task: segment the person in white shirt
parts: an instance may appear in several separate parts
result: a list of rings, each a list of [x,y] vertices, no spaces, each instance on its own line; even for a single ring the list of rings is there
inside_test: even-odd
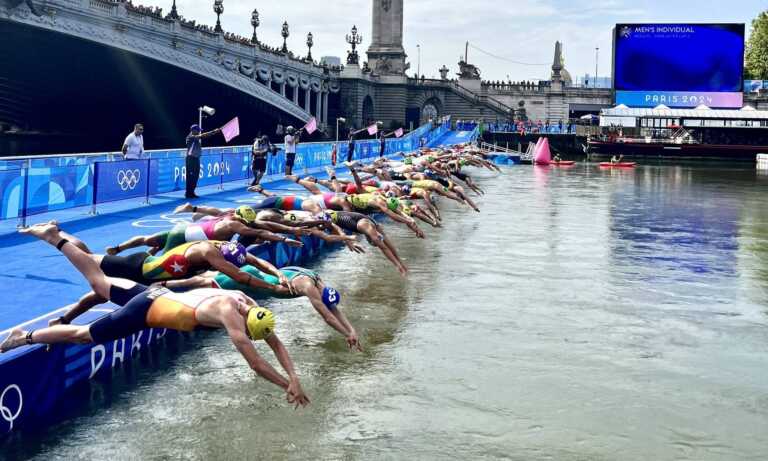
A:
[[[286,154],[286,159],[285,172],[286,176],[292,175],[292,169],[295,161],[296,151],[296,147],[299,142],[303,128],[297,132],[295,130],[291,125],[286,128],[287,133],[284,139],[284,146]]]
[[[123,158],[126,160],[133,159],[138,159],[142,158],[144,152],[143,135],[143,131],[144,129],[142,124],[136,124],[133,131],[126,138],[123,144],[122,149]]]

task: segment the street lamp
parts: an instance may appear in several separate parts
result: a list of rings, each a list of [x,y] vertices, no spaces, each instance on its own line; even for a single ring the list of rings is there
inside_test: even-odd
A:
[[[257,10],[258,9],[254,9],[251,16],[251,24],[253,28],[253,35],[251,41],[254,44],[258,44],[258,42],[256,30],[257,28],[260,24],[259,14]]]
[[[307,59],[308,61],[312,61],[311,49],[314,43],[313,42],[313,35],[310,31],[307,36],[307,40],[306,43],[308,47],[308,52]]]
[[[284,41],[282,49],[282,53],[288,53],[287,43],[287,39],[289,36],[289,26],[286,20],[282,25],[282,29],[281,34],[284,39]]]
[[[346,123],[346,119],[342,117],[338,117],[336,120],[336,142],[338,145],[339,139],[339,122],[344,123]]]
[[[199,120],[198,125],[200,129],[202,133],[202,123],[203,117],[204,115],[209,117],[213,116],[216,112],[214,108],[207,106],[204,105],[198,108],[199,112]]]
[[[223,14],[224,10],[223,4],[223,0],[214,0],[214,4],[213,9],[217,17],[217,22],[215,28],[215,32],[219,33],[223,32],[220,21],[220,15]]]
[[[346,42],[351,45],[352,49],[350,53],[348,51],[347,64],[356,65],[359,63],[359,59],[358,54],[356,50],[356,46],[362,43],[363,37],[360,35],[358,35],[358,30],[354,24],[351,30],[351,36],[346,34]]]
[[[598,65],[599,47],[596,47],[596,67],[595,76],[593,80],[593,85],[595,89],[597,85],[597,83]]]
[[[420,68],[421,64],[421,49],[420,44],[417,44],[418,56],[417,76],[417,79],[420,78],[421,74]]]

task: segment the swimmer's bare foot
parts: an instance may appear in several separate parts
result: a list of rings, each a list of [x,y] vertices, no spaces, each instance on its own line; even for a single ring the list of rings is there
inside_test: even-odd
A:
[[[18,230],[21,233],[28,234],[52,244],[56,244],[60,238],[59,235],[59,229],[56,221],[50,221],[47,223],[42,223]]]
[[[336,177],[335,176],[335,171],[333,168],[329,167],[326,166],[325,169],[326,172],[330,178]]]
[[[105,249],[105,253],[112,256],[117,255],[121,251],[119,245],[112,247],[108,247]]]
[[[264,191],[263,186],[259,185],[253,185],[255,186],[251,186],[247,189],[249,192],[253,192],[260,193]]]
[[[26,336],[27,332],[19,328],[14,329],[8,336],[0,345],[0,353],[3,353],[19,347],[26,344],[27,342]]]
[[[299,178],[297,175],[285,175],[285,178],[293,182],[298,182]]]
[[[406,267],[404,266],[399,266],[398,269],[398,271],[402,277],[407,277],[408,271]]]
[[[175,208],[172,214],[176,214],[184,212],[192,212],[193,210],[193,205],[188,202]]]

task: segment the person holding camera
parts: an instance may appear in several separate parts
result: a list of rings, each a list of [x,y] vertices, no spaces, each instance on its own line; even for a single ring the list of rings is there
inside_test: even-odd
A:
[[[253,180],[248,190],[251,191],[258,191],[261,187],[259,183],[266,171],[267,167],[267,158],[268,154],[276,154],[278,149],[271,143],[267,135],[264,135],[256,138],[252,147],[252,166]]]
[[[286,154],[285,175],[288,176],[292,175],[292,169],[294,165],[298,143],[300,142],[300,138],[303,128],[297,131],[295,130],[293,126],[288,126],[286,129],[286,135],[284,139],[285,150]]]

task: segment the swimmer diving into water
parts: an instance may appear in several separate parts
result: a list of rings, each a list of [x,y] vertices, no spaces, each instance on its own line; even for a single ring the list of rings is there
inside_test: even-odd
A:
[[[235,347],[254,371],[260,376],[285,390],[287,402],[304,407],[311,402],[302,389],[290,355],[275,333],[275,320],[272,312],[259,306],[253,300],[242,293],[209,288],[193,290],[185,293],[175,293],[164,287],[147,287],[126,279],[107,277],[92,256],[62,236],[56,223],[37,224],[21,231],[44,241],[57,248],[86,279],[96,293],[120,306],[117,310],[89,325],[60,325],[29,331],[14,329],[0,345],[0,354],[24,345],[71,343],[81,344],[104,343],[124,337],[148,328],[166,328],[189,332],[198,326],[225,329]],[[269,345],[288,377],[284,377],[259,355],[252,341],[264,339]]]

